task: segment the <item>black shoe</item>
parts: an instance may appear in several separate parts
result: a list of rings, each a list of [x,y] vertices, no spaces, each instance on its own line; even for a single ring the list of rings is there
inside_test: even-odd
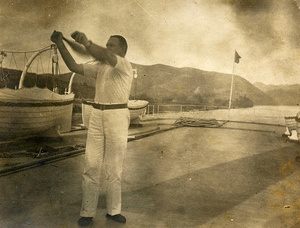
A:
[[[123,215],[119,214],[115,215],[111,216],[113,215],[106,214],[106,217],[110,219],[115,221],[116,222],[122,223],[126,223],[126,219]]]
[[[93,217],[81,217],[78,221],[78,225],[81,226],[88,226],[92,224],[93,220],[92,221]]]

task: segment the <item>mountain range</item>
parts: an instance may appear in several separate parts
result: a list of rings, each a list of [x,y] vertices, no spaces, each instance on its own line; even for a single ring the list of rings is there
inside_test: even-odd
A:
[[[300,93],[300,86],[299,84],[285,85],[266,85],[263,83],[258,82],[253,84],[267,95],[275,100],[278,105],[296,105],[300,103],[300,99],[298,96]]]
[[[137,77],[133,81],[131,93],[131,99],[144,99],[154,103],[187,103],[191,104],[222,105],[227,106],[229,100],[231,87],[232,75],[217,72],[205,71],[199,69],[186,67],[180,68],[160,64],[152,65],[143,65],[132,63],[133,68],[137,70]],[[233,88],[232,101],[234,102],[242,99],[250,100],[255,105],[296,105],[299,101],[295,95],[300,93],[300,85],[266,85],[262,83],[256,83],[252,84],[248,81],[240,76],[234,74],[233,81]],[[36,85],[41,88],[47,86],[50,90],[56,83],[60,88],[62,94],[68,86],[68,84],[72,73],[63,74],[58,78],[54,78],[50,74],[36,75],[29,72],[25,80],[25,86],[30,87]],[[95,80],[76,75],[72,87],[77,98],[93,98]],[[9,74],[9,79],[4,84],[4,79],[0,83],[1,88],[5,86],[15,88],[18,84],[21,72],[17,70],[2,69],[2,74]]]
[[[176,101],[190,103],[203,103],[213,105],[223,103],[227,105],[229,100],[231,87],[232,75],[216,72],[211,72],[193,68],[177,68],[160,64],[148,66],[133,64],[133,68],[137,69],[138,76],[133,85],[133,92],[136,91],[136,95],[137,97],[145,95],[157,102],[171,101],[176,102]],[[253,101],[254,105],[275,105],[276,101],[262,91],[240,76],[234,75],[233,80],[233,90],[232,99],[233,101],[242,97],[246,97]]]

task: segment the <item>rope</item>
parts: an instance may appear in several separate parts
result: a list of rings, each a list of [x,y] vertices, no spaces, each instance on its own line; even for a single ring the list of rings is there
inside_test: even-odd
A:
[[[11,66],[13,54],[12,53],[10,60],[8,68],[12,67]]]
[[[220,123],[215,119],[209,119],[193,118],[185,117],[181,117],[175,121],[175,125],[178,126],[182,126],[199,127],[219,127],[223,125],[223,122],[222,124]]]
[[[38,72],[39,68],[40,56],[40,54],[37,58],[36,70],[36,74],[40,73],[39,72],[39,70]]]
[[[25,60],[29,61],[28,60],[27,55],[25,54],[29,53],[33,53],[41,51],[49,47],[52,47],[52,45],[49,45],[45,47],[40,49],[28,51],[12,51],[10,50],[6,51],[4,50],[0,51],[1,55],[5,55],[5,57],[6,57],[8,53],[12,55],[11,56],[9,66],[8,68],[12,67],[11,66],[12,60],[14,60],[16,67],[18,70],[17,62],[14,54],[24,54],[24,67],[25,65]],[[1,66],[2,68],[2,64],[1,62]]]
[[[10,57],[10,60],[8,68],[10,68],[12,64],[13,60],[15,64],[17,69],[18,69],[18,67],[16,59],[15,54],[24,54],[24,56],[23,61],[24,61],[23,65],[25,66],[26,62],[28,62],[28,59],[27,54],[32,53],[40,52],[41,51],[53,46],[54,45],[49,45],[43,48],[38,49],[29,51],[0,51],[0,54],[5,56],[6,58],[7,54],[8,54],[12,55]],[[39,54],[37,61],[40,66],[41,64],[42,70],[43,74],[45,71],[44,67],[42,63],[42,58]],[[52,47],[50,50],[50,56],[52,52]],[[1,62],[1,68],[2,66],[2,60]],[[29,68],[31,67],[30,65]]]
[[[42,72],[43,73],[45,73],[43,66],[43,62],[40,54],[37,59],[37,70],[36,70],[38,75],[39,71],[39,66],[41,66]]]
[[[29,53],[38,52],[42,50],[47,48],[48,47],[52,45],[49,45],[45,47],[40,49],[28,51],[2,51],[0,52],[9,53],[13,53],[11,54],[18,53],[25,53],[23,54]]]
[[[49,56],[48,60],[49,58],[47,69],[48,73],[50,70],[50,64],[52,64],[52,59],[51,58],[53,54],[53,52],[52,54],[53,50],[50,50],[49,52]]]
[[[18,69],[17,63],[15,57],[14,53],[12,53],[12,56],[16,66],[16,69]]]
[[[45,74],[43,63],[42,58],[43,57],[39,56],[40,57],[40,61],[41,65],[42,73]]]

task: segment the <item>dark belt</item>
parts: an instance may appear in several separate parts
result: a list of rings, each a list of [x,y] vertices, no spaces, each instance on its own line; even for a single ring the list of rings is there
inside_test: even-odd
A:
[[[108,105],[93,103],[92,106],[97,109],[103,110],[116,109],[121,109],[129,107],[126,105],[128,104],[116,104]]]

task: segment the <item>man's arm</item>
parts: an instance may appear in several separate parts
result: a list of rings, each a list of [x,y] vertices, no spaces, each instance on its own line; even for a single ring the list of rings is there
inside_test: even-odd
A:
[[[82,64],[77,64],[74,59],[69,52],[65,46],[63,42],[63,36],[61,32],[58,32],[54,31],[51,36],[51,41],[55,43],[57,46],[63,59],[70,71],[83,75],[84,72]]]
[[[85,34],[77,31],[71,34],[72,38],[77,42],[85,46],[86,50],[95,58],[98,60],[106,62],[110,65],[114,67],[117,63],[117,59],[116,55],[106,48],[99,46],[95,44],[88,40]]]

